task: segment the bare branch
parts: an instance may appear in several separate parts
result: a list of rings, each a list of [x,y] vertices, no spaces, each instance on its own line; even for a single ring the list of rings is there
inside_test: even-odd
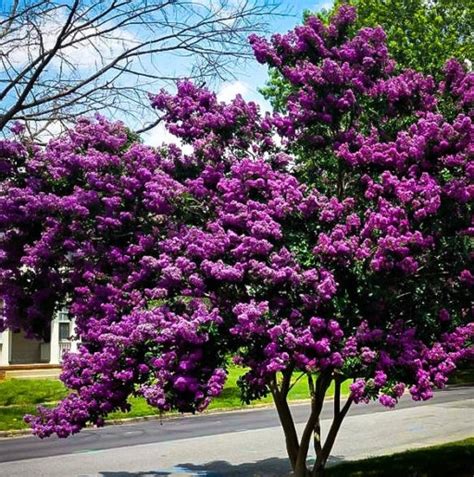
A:
[[[238,2],[223,0],[201,2],[194,0],[78,0],[69,2],[50,0],[15,0],[0,19],[0,86],[0,131],[4,131],[8,123],[15,120],[32,121],[50,116],[74,119],[86,112],[103,109],[113,116],[119,113],[129,119],[141,118],[141,124],[137,124],[136,131],[145,132],[160,124],[153,112],[147,112],[148,94],[181,77],[200,79],[227,79],[252,54],[246,38],[250,33],[266,31],[269,15],[280,15],[279,0],[249,0]]]
[[[79,0],[75,0],[70,9],[70,12],[53,48],[43,61],[38,67],[33,74],[15,103],[5,115],[0,120],[0,130],[2,130],[9,120],[13,118],[15,114],[23,109],[23,104],[26,99],[33,88],[37,80],[43,71],[52,59],[60,47],[63,38],[73,21],[74,15],[79,4]]]
[[[141,134],[150,130],[154,128],[162,122],[163,118],[161,117],[160,117],[156,119],[156,120],[140,129],[136,130],[137,135],[138,134]]]

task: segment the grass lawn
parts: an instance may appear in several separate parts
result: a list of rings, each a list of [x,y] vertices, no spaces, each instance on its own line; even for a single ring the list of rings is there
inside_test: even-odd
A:
[[[339,464],[328,469],[327,476],[332,477],[472,477],[474,473],[474,437],[465,440],[439,446],[430,447],[386,456]]]
[[[456,371],[452,376],[449,381],[452,384],[474,384],[474,367],[470,366],[472,367],[468,367],[462,368]]]
[[[68,393],[60,380],[50,379],[11,379],[0,382],[0,431],[23,429],[27,427],[23,420],[23,414],[34,413],[38,404],[51,406]],[[242,373],[242,369],[235,367],[229,369],[229,375],[223,393],[210,404],[209,409],[214,410],[221,409],[225,410],[243,408],[247,406],[241,402],[237,380]],[[117,419],[148,416],[159,414],[156,410],[148,405],[143,398],[131,397],[130,401],[132,408],[129,413],[116,412],[109,415],[108,419]],[[290,400],[308,399],[307,385],[306,380],[302,379],[294,385],[290,392]],[[268,404],[272,402],[271,395],[263,399],[254,404]],[[342,394],[348,394],[349,381],[342,384]],[[328,397],[333,395],[334,390],[332,386],[328,391]]]
[[[23,429],[27,427],[23,421],[23,415],[30,413],[34,413],[37,405],[42,404],[50,406],[66,395],[67,391],[59,380],[51,379],[12,379],[0,382],[0,431]],[[243,408],[247,407],[241,403],[237,379],[243,372],[239,367],[230,367],[229,374],[223,393],[210,404],[209,409],[214,410],[221,409],[225,410]],[[155,415],[159,413],[147,404],[143,398],[137,398],[131,397],[130,401],[132,408],[129,413],[116,412],[109,415],[108,419],[119,419]],[[307,385],[306,380],[302,379],[294,385],[290,393],[290,400],[308,399]],[[457,384],[474,382],[474,369],[466,369],[456,374],[451,381]],[[268,404],[272,402],[271,395],[253,404]],[[342,386],[342,393],[347,395],[350,382],[346,381]],[[332,386],[328,391],[327,396],[332,397],[334,390]]]

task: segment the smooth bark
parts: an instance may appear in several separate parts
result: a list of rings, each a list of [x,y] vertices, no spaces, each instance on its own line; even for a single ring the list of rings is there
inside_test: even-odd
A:
[[[291,410],[288,404],[288,392],[291,387],[291,379],[293,372],[293,368],[289,368],[283,374],[283,378],[279,386],[276,377],[269,385],[285,436],[286,446],[294,477],[324,477],[325,468],[339,430],[344,419],[352,403],[353,398],[349,397],[341,409],[341,385],[343,380],[339,377],[323,374],[319,375],[315,384],[311,375],[308,375],[308,384],[311,396],[311,412],[299,441]],[[326,440],[322,443],[320,417],[327,390],[334,378],[335,383],[334,406],[334,416]],[[311,470],[307,464],[307,459],[312,436],[317,460]]]

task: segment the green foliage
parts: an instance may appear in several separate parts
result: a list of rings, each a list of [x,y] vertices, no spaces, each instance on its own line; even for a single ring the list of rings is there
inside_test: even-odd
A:
[[[438,77],[446,60],[453,57],[461,61],[474,59],[474,2],[466,0],[336,0],[335,8],[344,3],[348,3],[357,7],[358,17],[355,29],[381,25],[387,34],[387,44],[392,56],[397,62],[400,68],[411,68]]]
[[[286,81],[276,69],[270,67],[268,75],[269,77],[265,87],[259,88],[259,92],[263,95],[265,99],[269,100],[275,112],[284,112],[286,103],[288,97],[291,93],[292,89],[288,82]]]

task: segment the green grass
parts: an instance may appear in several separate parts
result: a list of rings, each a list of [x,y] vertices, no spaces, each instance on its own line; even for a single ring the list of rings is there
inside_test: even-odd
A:
[[[208,409],[224,409],[246,407],[240,400],[240,392],[236,382],[243,371],[238,368],[234,367],[229,370],[227,382],[222,394],[211,403]],[[308,399],[308,385],[306,379],[301,379],[294,384],[289,394],[289,400],[297,400]],[[269,404],[273,401],[270,395],[265,398],[254,402],[254,404]],[[347,381],[342,384],[342,394],[348,394],[350,382]],[[327,397],[332,397],[334,393],[334,388],[332,385],[327,392]]]
[[[0,382],[0,431],[22,429],[27,427],[22,418],[24,414],[34,413],[37,405],[41,404],[51,406],[66,395],[67,391],[59,380],[51,379],[11,379]],[[237,379],[242,373],[242,369],[232,366],[229,370],[229,375],[223,393],[210,404],[209,410],[221,410],[237,409],[247,407],[241,402]],[[158,411],[147,404],[144,399],[132,397],[130,401],[132,408],[129,413],[116,412],[109,415],[108,419],[119,419],[157,415]],[[299,400],[308,398],[307,383],[302,379],[291,388],[289,400]],[[466,369],[456,374],[452,380],[453,383],[474,383],[474,374],[473,369]],[[255,402],[256,405],[270,404],[272,400],[271,395]],[[342,393],[347,395],[350,382],[346,381],[342,386]],[[326,396],[331,397],[334,392],[334,388],[330,386]]]
[[[471,367],[465,367],[458,370],[450,377],[449,382],[451,384],[474,384],[474,367],[470,366]]]
[[[474,473],[474,437],[465,440],[438,446],[404,452],[386,456],[339,464],[328,469],[327,477],[472,477]]]
[[[59,400],[66,395],[66,390],[64,386],[59,380],[53,379],[9,379],[4,381],[0,381],[0,406],[23,405],[32,405],[48,402],[54,402]]]
[[[34,413],[38,404],[51,406],[66,395],[67,391],[64,386],[59,380],[51,379],[10,379],[0,382],[0,431],[24,429],[27,427],[23,420],[23,414]],[[223,393],[211,403],[208,410],[224,410],[244,408],[248,407],[241,402],[239,389],[237,385],[237,381],[243,370],[233,366],[229,371],[229,375]],[[129,413],[117,412],[109,414],[108,419],[118,419],[149,416],[160,414],[156,409],[148,405],[143,398],[133,397],[129,401],[132,407]],[[292,400],[308,399],[307,382],[302,379],[292,387],[289,397]],[[255,402],[256,405],[263,405],[272,403],[271,395]],[[349,382],[345,382],[342,386],[342,393],[347,395]],[[328,391],[328,397],[333,396],[334,390],[332,386]]]

